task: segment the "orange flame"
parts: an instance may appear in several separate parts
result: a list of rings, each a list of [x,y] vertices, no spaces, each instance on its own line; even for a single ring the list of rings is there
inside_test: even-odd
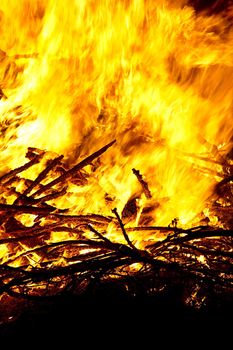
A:
[[[68,196],[56,204],[76,211],[101,213],[107,216],[114,204],[121,213],[130,198],[134,198],[139,209],[131,223],[139,224],[144,207],[150,208],[154,225],[169,225],[175,217],[183,224],[190,224],[205,207],[205,201],[211,193],[216,177],[197,170],[204,165],[200,159],[189,156],[214,157],[228,153],[231,146],[232,129],[233,63],[233,30],[227,21],[219,15],[199,15],[183,1],[153,0],[112,1],[108,0],[73,0],[68,2],[37,0],[2,0],[0,7],[0,85],[3,95],[0,102],[1,134],[0,145],[1,149],[2,173],[8,168],[13,168],[23,163],[24,154],[28,146],[44,149],[63,154],[71,162],[76,162],[79,155],[83,157],[116,138],[118,142],[101,159],[101,167],[89,180],[87,185],[77,188],[70,185]],[[143,193],[140,185],[131,169],[138,169],[147,181],[152,197],[148,199]],[[208,163],[208,171],[219,171],[216,163]],[[111,202],[106,201],[106,194],[111,197]]]

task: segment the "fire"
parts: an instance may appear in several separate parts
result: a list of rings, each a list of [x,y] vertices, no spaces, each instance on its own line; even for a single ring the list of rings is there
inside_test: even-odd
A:
[[[207,171],[201,171],[206,164],[201,158],[217,159],[226,154],[232,146],[233,40],[233,30],[225,18],[219,15],[197,14],[187,2],[179,0],[123,0],[114,2],[109,0],[73,0],[68,2],[47,0],[2,0],[0,6],[0,85],[2,92],[0,103],[1,127],[1,174],[24,163],[24,156],[28,146],[64,155],[67,162],[73,164],[114,139],[118,141],[101,159],[101,166],[90,177],[91,167],[86,167],[88,182],[79,188],[70,183],[68,195],[55,203],[61,208],[68,208],[75,213],[97,213],[108,215],[115,206],[121,214],[131,199],[135,200],[137,213],[125,223],[136,225],[143,221],[143,213],[147,207],[150,212],[150,225],[169,225],[176,217],[180,225],[192,225],[197,215],[205,209],[206,199],[211,195],[220,170],[218,164],[209,162]],[[149,186],[151,198],[147,198],[133,172],[133,168],[138,170]],[[131,236],[139,242],[150,237]],[[34,179],[38,171],[29,175]]]

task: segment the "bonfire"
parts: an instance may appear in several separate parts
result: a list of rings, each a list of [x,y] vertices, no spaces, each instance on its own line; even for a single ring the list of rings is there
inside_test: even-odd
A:
[[[230,0],[226,6],[198,7],[198,2],[159,0],[106,1],[76,0],[67,2],[62,1],[2,0],[0,6],[0,127],[1,131],[0,180],[0,290],[2,322],[7,322],[20,312],[22,300],[34,300],[72,293],[79,295],[103,282],[109,281],[122,287],[132,298],[143,290],[144,295],[154,295],[180,283],[184,283],[183,302],[195,308],[205,307],[214,295],[230,296],[233,288],[232,249],[233,221],[233,152],[232,139],[233,49],[232,5]]]

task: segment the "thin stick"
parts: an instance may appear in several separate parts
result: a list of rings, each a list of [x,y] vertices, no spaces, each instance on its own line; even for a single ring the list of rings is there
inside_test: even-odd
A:
[[[59,197],[61,197],[66,194],[67,190],[67,187],[66,187],[60,191],[55,192],[39,198],[34,199],[34,197],[32,200],[34,204],[38,204],[42,203],[55,199]],[[31,198],[30,196],[29,198]]]
[[[22,166],[19,167],[7,173],[0,177],[0,182],[4,182],[10,178],[26,170],[32,166],[32,165],[36,164],[41,160],[42,156],[42,155],[38,154],[40,155],[35,155],[35,157],[27,163]]]
[[[37,270],[29,271],[23,271],[18,268],[14,268],[15,272],[25,272],[25,276],[21,276],[11,280],[3,285],[0,286],[0,294],[6,292],[10,289],[15,286],[24,286],[33,281],[34,284],[44,281],[47,281],[54,277],[63,277],[67,275],[73,275],[76,273],[82,273],[82,276],[86,275],[91,276],[95,270],[102,270],[114,269],[125,264],[129,264],[133,260],[129,257],[121,257],[119,260],[119,256],[115,253],[108,254],[110,255],[103,254],[100,258],[96,259],[94,258],[89,260],[78,262],[69,266],[60,266],[56,268],[50,269]]]
[[[40,183],[55,166],[58,165],[63,158],[65,156],[61,155],[52,160],[49,161],[47,166],[37,177],[30,185],[22,194],[22,195],[15,200],[14,204],[17,204],[22,198],[30,193],[34,187],[40,184]]]
[[[226,252],[221,250],[215,249],[217,250],[209,249],[205,249],[201,247],[196,246],[189,244],[185,243],[181,245],[184,247],[190,249],[195,251],[195,250],[199,253],[204,254],[206,256],[211,255],[215,257],[228,257],[232,259],[233,257],[233,252],[231,251],[226,251]]]
[[[127,234],[123,223],[118,213],[116,208],[115,207],[112,211],[115,215],[118,221],[124,237],[129,246],[134,250],[138,250],[137,249],[130,240]]]
[[[114,140],[102,148],[95,152],[91,155],[87,157],[79,163],[69,170],[68,170],[63,174],[49,183],[45,185],[42,189],[40,189],[33,194],[33,196],[37,196],[44,192],[45,191],[58,184],[59,183],[69,179],[73,176],[80,170],[84,167],[90,164],[93,160],[97,158],[101,155],[117,141],[115,140]]]
[[[48,214],[58,209],[51,207],[44,208],[46,207],[38,207],[21,205],[5,204],[0,204],[0,211],[4,212],[10,215],[13,213],[11,212],[22,213],[26,213],[38,215],[44,214]]]
[[[60,221],[66,220],[66,222],[70,221],[77,222],[85,222],[83,223],[91,222],[94,220],[97,222],[105,224],[108,224],[113,221],[113,217],[107,217],[97,214],[76,215],[65,215],[63,214],[51,213],[48,218],[51,219],[61,220]]]
[[[203,231],[202,230],[194,231],[189,230],[189,231],[185,230],[182,232],[176,232],[172,235],[165,238],[164,240],[156,242],[150,245],[147,245],[147,248],[157,249],[164,245],[165,245],[165,243],[177,244],[177,245],[185,242],[192,241],[200,239],[215,237],[233,237],[233,230],[227,230],[219,229],[207,230],[207,229]]]
[[[95,229],[91,224],[88,224],[87,227],[89,228],[91,232],[95,233],[95,235],[105,242],[110,246],[113,247],[114,244],[107,238],[96,230]]]
[[[2,239],[0,241],[0,245],[2,244],[20,242],[25,241],[25,240],[37,238],[45,234],[53,232],[70,232],[73,234],[80,235],[84,232],[82,230],[76,229],[71,229],[68,227],[60,227],[56,228],[57,223],[53,225],[48,225],[46,228],[46,226],[34,231],[34,234],[31,234],[30,230],[27,232],[26,230],[24,236],[10,238]]]

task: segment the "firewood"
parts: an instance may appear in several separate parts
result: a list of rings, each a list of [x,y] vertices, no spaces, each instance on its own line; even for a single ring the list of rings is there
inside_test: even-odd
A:
[[[65,290],[68,281],[74,281],[74,293],[85,278],[86,284],[97,279],[111,280],[113,276],[117,276],[117,282],[128,286],[129,281],[141,281],[146,291],[152,290],[156,293],[166,286],[185,280],[188,286],[192,285],[204,290],[206,286],[221,293],[226,290],[233,291],[232,268],[232,225],[230,221],[233,203],[229,203],[229,197],[232,190],[232,173],[223,171],[223,180],[216,185],[217,198],[228,201],[228,207],[221,206],[216,199],[211,202],[210,212],[214,215],[218,215],[226,227],[212,227],[207,224],[185,229],[179,226],[179,221],[173,220],[173,225],[163,226],[153,225],[153,212],[159,205],[161,199],[152,199],[148,185],[138,170],[132,169],[142,188],[142,192],[134,196],[135,200],[144,192],[148,203],[145,209],[143,219],[139,221],[139,226],[130,225],[132,217],[137,215],[136,201],[131,207],[130,199],[120,215],[115,207],[112,211],[113,215],[107,216],[93,213],[85,214],[72,213],[72,209],[60,209],[47,203],[47,202],[66,195],[68,180],[72,180],[80,170],[104,153],[116,141],[113,141],[77,164],[71,169],[62,169],[60,175],[45,185],[41,182],[55,175],[63,157],[59,156],[48,161],[46,166],[34,180],[23,178],[21,172],[36,164],[45,156],[45,152],[34,148],[28,148],[27,156],[30,162],[1,176],[1,191],[5,194],[6,201],[0,204],[1,219],[0,224],[0,247],[8,247],[9,251],[0,263],[0,295],[4,293],[12,297],[37,298],[60,293]],[[144,244],[144,249],[139,249],[130,238],[131,235],[144,236],[147,231],[149,239]],[[34,215],[34,224],[30,227],[24,226],[19,217],[21,214]],[[112,234],[123,238],[118,241],[108,238],[108,228],[110,224]],[[8,204],[7,197],[13,195],[17,198],[13,204]],[[21,194],[15,188],[20,182],[25,186]],[[52,241],[53,233],[57,237],[62,233],[60,241]],[[136,263],[140,267],[134,271],[130,266]],[[75,181],[76,186],[82,186],[82,182]],[[34,254],[38,258],[33,261]],[[148,215],[150,220],[144,220]],[[47,287],[41,289],[42,284]],[[115,201],[110,199],[109,204]]]
[[[23,192],[21,197],[17,198],[17,199],[14,204],[17,204],[23,197],[24,196],[28,195],[33,189],[35,187],[44,179],[45,179],[48,174],[55,166],[59,164],[63,157],[62,155],[61,155],[52,160],[49,161],[46,167],[37,177],[33,182],[32,181],[29,187]]]
[[[118,221],[124,237],[129,246],[134,250],[138,250],[137,249],[130,240],[128,235],[126,231],[123,223],[118,213],[116,208],[115,207],[112,211],[115,215]]]
[[[84,167],[90,164],[93,160],[97,158],[101,155],[117,141],[115,140],[114,140],[102,148],[95,152],[91,155],[87,157],[79,163],[69,170],[68,170],[63,174],[46,185],[45,185],[43,189],[37,191],[32,195],[37,196],[56,185],[61,182],[66,181],[68,180],[80,170]]]
[[[6,174],[2,175],[0,178],[0,183],[5,183],[6,180],[8,180],[18,174],[26,170],[32,166],[33,165],[39,163],[39,162],[41,159],[41,155],[39,154],[40,155],[35,155],[31,160],[22,166],[19,167],[15,169],[10,171]]]
[[[46,208],[30,206],[19,205],[9,204],[0,204],[0,212],[4,212],[5,213],[9,216],[10,215],[12,215],[12,213],[18,213],[16,214],[23,213],[27,213],[37,215],[43,214],[47,214],[52,212],[56,210],[56,208]]]
[[[57,198],[61,197],[66,194],[67,190],[67,187],[66,187],[61,190],[62,191],[57,191],[53,193],[46,195],[42,197],[37,198],[35,199],[31,197],[29,197],[32,201],[32,203],[37,204],[43,203]]]

